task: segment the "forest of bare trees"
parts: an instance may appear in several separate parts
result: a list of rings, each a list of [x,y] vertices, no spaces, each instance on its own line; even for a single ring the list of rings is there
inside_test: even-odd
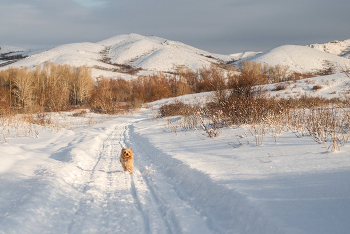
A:
[[[294,80],[312,76],[312,74],[287,73],[289,67],[263,65],[259,63],[244,61],[238,67],[214,65],[194,71],[180,66],[174,74],[157,73],[146,76],[142,76],[129,80],[100,77],[96,79],[92,78],[90,68],[84,66],[78,67],[49,63],[31,69],[27,68],[11,68],[0,71],[0,114],[5,115],[9,113],[36,113],[48,111],[60,111],[83,107],[99,113],[116,113],[139,107],[144,103],[150,102],[164,98],[180,96],[185,94],[215,91],[218,99],[224,94],[223,90],[230,89],[237,86],[246,87],[289,80]],[[242,81],[246,84],[237,84]]]

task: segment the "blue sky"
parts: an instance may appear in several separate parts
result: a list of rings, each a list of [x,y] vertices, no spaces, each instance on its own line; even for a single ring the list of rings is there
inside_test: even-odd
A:
[[[153,35],[172,40],[180,41],[189,45],[212,52],[226,54],[247,51],[263,51],[285,44],[305,45],[315,43],[324,43],[329,41],[350,39],[350,0],[344,0],[200,0],[66,0],[0,0],[0,44],[7,44],[31,48],[56,46],[62,44],[80,42],[96,42],[120,34],[137,33],[146,36]]]

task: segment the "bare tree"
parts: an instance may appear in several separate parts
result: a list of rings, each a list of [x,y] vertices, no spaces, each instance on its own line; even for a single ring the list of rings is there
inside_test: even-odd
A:
[[[33,85],[34,77],[32,73],[28,71],[27,67],[18,71],[16,78],[14,80],[14,87],[15,85],[14,93],[21,108],[23,108],[27,107],[31,105],[33,100]]]

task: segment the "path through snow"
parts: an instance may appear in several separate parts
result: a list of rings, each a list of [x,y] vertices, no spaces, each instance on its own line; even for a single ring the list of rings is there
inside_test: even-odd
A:
[[[135,142],[134,136],[129,135],[132,124],[131,120],[121,118],[105,129],[95,129],[82,131],[78,134],[66,137],[63,133],[59,141],[53,142],[41,143],[42,148],[26,149],[20,152],[20,147],[13,147],[12,150],[27,154],[26,161],[33,160],[37,162],[32,165],[22,164],[23,158],[15,164],[20,164],[21,169],[4,172],[0,181],[0,233],[166,233],[212,233],[211,225],[209,225],[206,217],[184,199],[180,195],[172,183],[161,175],[153,175],[154,171],[147,168],[146,162],[152,164],[149,154],[155,152],[144,143],[142,150],[136,147],[135,151],[138,163],[131,175],[123,171],[119,161],[119,155],[122,147],[136,146],[141,142]],[[35,157],[34,150],[44,155],[41,162]]]
[[[350,174],[350,160],[348,156],[348,146],[330,157],[324,153],[321,147],[308,138],[298,139],[291,133],[284,133],[280,136],[279,141],[258,146],[251,144],[242,144],[232,147],[234,137],[243,129],[231,129],[216,139],[210,139],[193,132],[179,132],[175,134],[165,131],[163,121],[149,121],[151,113],[147,112],[120,117],[85,129],[65,130],[54,134],[41,130],[39,139],[27,138],[15,138],[0,146],[1,163],[0,168],[0,234],[17,233],[142,233],[146,234],[209,233],[275,234],[331,233],[349,233],[349,193],[348,178]],[[132,175],[123,171],[118,158],[122,147],[132,147],[135,155],[135,166]],[[314,214],[316,210],[328,210],[324,215]],[[247,137],[246,142],[254,140]]]

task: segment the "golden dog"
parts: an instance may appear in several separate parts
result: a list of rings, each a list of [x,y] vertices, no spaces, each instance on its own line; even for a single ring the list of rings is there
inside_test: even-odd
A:
[[[131,172],[133,169],[134,158],[134,154],[132,153],[132,149],[131,147],[127,149],[125,148],[122,149],[121,154],[120,161],[124,170],[124,171],[128,171]]]

